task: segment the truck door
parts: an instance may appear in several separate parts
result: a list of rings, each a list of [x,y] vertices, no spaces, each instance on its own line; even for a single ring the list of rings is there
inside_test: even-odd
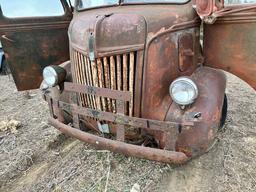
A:
[[[4,52],[12,73],[16,86],[19,91],[33,89],[35,89],[39,87],[42,81],[42,70],[49,65],[57,65],[69,59],[68,35],[67,30],[72,17],[72,10],[66,0],[36,0],[12,1],[0,0],[0,36]]]
[[[225,4],[218,0],[211,0],[207,1],[209,5],[208,6],[203,6],[203,0],[197,0],[198,5],[197,12],[204,22],[204,41],[203,46],[205,61],[205,65],[210,67],[222,69],[231,73],[239,77],[248,83],[256,90],[256,0],[249,0],[231,1],[225,0]],[[235,5],[227,2],[238,2]],[[199,9],[201,6],[202,10]]]

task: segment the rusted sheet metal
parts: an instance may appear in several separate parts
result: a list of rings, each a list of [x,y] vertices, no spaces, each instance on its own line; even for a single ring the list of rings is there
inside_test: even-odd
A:
[[[160,121],[164,121],[165,117],[172,102],[168,90],[170,83],[179,76],[184,75],[191,75],[198,65],[201,54],[199,39],[199,31],[200,21],[190,2],[183,5],[158,5],[153,7],[149,5],[124,6],[104,8],[79,12],[70,25],[69,32],[72,49],[73,50],[82,54],[88,58],[89,48],[88,43],[89,39],[93,34],[95,42],[94,56],[99,59],[104,63],[105,81],[110,84],[105,88],[111,88],[111,82],[114,82],[111,76],[111,66],[106,64],[111,63],[111,58],[116,56],[116,68],[123,66],[120,74],[117,70],[116,78],[123,80],[117,82],[116,89],[128,91],[129,86],[133,88],[132,95],[134,106],[132,111],[130,105],[130,115],[133,111],[133,116]],[[158,130],[148,130],[146,134],[154,135],[158,141],[165,141],[167,137]],[[134,71],[134,75],[130,61],[133,60],[130,53],[136,53]],[[191,37],[189,42],[185,44],[182,40],[187,35]],[[135,82],[131,79],[127,78],[133,74],[135,77]],[[174,141],[171,138],[169,146]],[[129,85],[134,83],[134,88]],[[179,64],[183,65],[180,70]],[[113,39],[113,36],[119,40]],[[77,60],[73,63],[77,64]],[[121,76],[126,77],[122,79]]]
[[[142,87],[142,82],[141,84],[143,77],[143,66],[144,52],[142,51],[138,51],[137,53],[136,60],[135,75],[134,92],[134,99],[133,116],[138,117],[140,117],[141,113],[141,105]]]
[[[124,114],[105,112],[97,110],[81,107],[63,102],[59,102],[59,106],[64,107],[71,107],[76,113],[94,118],[108,121],[120,124],[128,125],[140,128],[162,131],[167,131],[180,125],[185,126],[193,126],[194,122],[188,119],[186,121],[172,122],[167,122],[141,118],[125,116]],[[71,83],[65,82],[64,86],[64,90],[73,92],[84,93],[93,95],[98,96],[105,97],[125,102],[130,100],[130,93],[128,92],[113,90],[82,85]],[[121,106],[117,106],[118,109]]]
[[[116,153],[121,153],[126,155],[133,156],[139,158],[149,159],[150,160],[162,162],[176,164],[183,164],[189,160],[189,159],[184,153],[180,152],[170,151],[151,148],[133,145],[118,141],[115,141],[108,139],[100,137],[78,130],[59,122],[59,121],[52,118],[50,118],[49,121],[50,124],[62,132],[68,135],[95,146],[95,147],[105,149],[112,151]]]
[[[179,26],[173,28],[166,33],[164,32],[156,35],[146,49],[145,58],[143,86],[142,95],[142,99],[141,114],[143,117],[151,119],[164,120],[167,112],[172,102],[171,98],[169,94],[169,87],[172,81],[178,77],[181,76],[191,75],[198,66],[198,59],[200,56],[199,33],[199,29],[197,21],[187,22],[180,30]],[[181,71],[179,67],[180,60],[179,59],[179,51],[184,51],[182,50],[189,49],[194,55],[193,59],[190,61],[190,65],[185,71]],[[179,39],[185,35],[190,35],[192,39],[190,44],[183,48],[181,48],[182,44],[179,44]]]
[[[69,92],[74,91],[81,93],[91,94],[96,96],[109,97],[112,99],[117,99],[117,114],[97,110],[78,106],[79,105],[62,102],[49,97],[47,93],[45,94],[45,98],[49,103],[50,107],[53,109],[52,116],[50,123],[63,132],[67,134],[75,137],[83,141],[99,146],[112,151],[129,155],[141,158],[170,163],[180,164],[185,162],[189,159],[183,153],[147,148],[128,144],[118,141],[125,141],[125,129],[124,125],[128,125],[140,129],[153,130],[160,131],[167,135],[169,139],[168,141],[170,150],[175,150],[175,142],[178,135],[178,126],[193,126],[194,122],[165,122],[140,118],[125,116],[124,113],[124,107],[125,101],[130,99],[130,94],[126,91],[122,96],[121,91],[103,89],[100,88],[69,83],[64,83],[64,90]],[[63,124],[63,117],[61,113],[63,109],[72,113],[73,117],[73,126],[76,128],[80,128],[80,122],[79,117],[80,115],[90,117],[101,121],[103,120],[117,124],[117,141],[106,139],[83,132]],[[102,142],[102,146],[98,144]],[[59,119],[57,121],[53,118]]]
[[[172,4],[156,5],[145,4],[133,6],[129,5],[88,10],[83,12],[77,12],[69,28],[70,44],[72,49],[88,57],[89,49],[89,37],[93,36],[94,40],[94,56],[98,59],[103,59],[105,75],[105,81],[110,84],[105,86],[110,89],[113,76],[107,72],[111,72],[111,66],[105,65],[110,62],[112,57],[116,57],[115,63],[117,68],[120,67],[118,61],[123,64],[122,73],[117,72],[116,77],[117,79],[123,76],[122,82],[118,81],[116,87],[114,85],[112,88],[120,89],[120,83],[122,83],[122,90],[128,90],[132,92],[132,98],[128,112],[138,117],[142,117],[160,120],[164,120],[167,111],[172,102],[169,96],[168,88],[173,79],[181,75],[191,75],[197,66],[200,55],[199,34],[200,21],[195,11],[192,7],[192,1],[185,4],[176,5]],[[191,60],[184,53],[183,49],[190,50],[194,55],[190,65],[181,72],[177,65],[184,60]],[[180,38],[188,33],[191,35],[191,41],[183,48],[182,43],[177,43]],[[178,60],[179,51],[183,51],[183,55]],[[135,80],[127,78],[134,75]],[[109,107],[112,101],[107,101]],[[133,59],[135,64],[133,68]],[[178,49],[179,45],[182,48]],[[134,52],[134,58],[132,57]],[[107,111],[113,111],[112,109]]]
[[[144,5],[130,6],[125,6],[105,8],[76,13],[80,17],[75,17],[72,22],[69,30],[71,45],[84,53],[88,53],[88,44],[89,36],[93,35],[95,39],[95,51],[96,57],[102,57],[105,51],[109,55],[130,51],[144,49],[145,40],[150,40],[153,35],[169,30],[173,26],[180,23],[185,23],[193,20],[197,18],[196,12],[192,9],[192,3],[188,3],[181,5],[167,5],[169,4],[155,6],[143,4]]]
[[[211,15],[205,17],[201,17],[205,24],[211,24],[215,23],[216,20],[221,17],[229,16],[234,14],[238,14],[242,12],[246,12],[248,13],[252,12],[256,9],[256,5],[254,4],[239,4],[235,5],[230,5],[226,6],[219,10],[216,9]]]
[[[67,82],[64,83],[65,90],[70,91],[81,93],[89,94],[92,95],[96,95],[101,97],[105,97],[113,99],[126,101],[130,101],[131,97],[131,96],[130,92],[126,91],[111,90],[111,89],[89,86],[78,84]]]
[[[130,99],[129,96],[130,96],[128,92],[124,92],[121,96],[121,91],[111,90],[88,86],[80,85],[72,83],[65,83],[64,88],[65,91],[92,94],[92,95],[106,97],[117,100],[117,105],[118,113],[113,113],[100,111],[100,110],[81,107],[76,104],[71,104],[56,100],[52,98],[50,100],[47,92],[45,95],[46,100],[51,104],[53,103],[53,113],[52,117],[57,117],[62,123],[63,118],[60,112],[61,110],[68,111],[73,115],[73,124],[76,128],[80,128],[79,116],[83,116],[92,118],[99,122],[106,121],[117,125],[117,129],[116,131],[118,140],[124,141],[126,137],[125,134],[124,125],[133,127],[135,129],[145,129],[146,132],[158,131],[165,135],[165,139],[167,138],[169,139],[164,142],[168,143],[168,150],[175,150],[175,144],[179,131],[179,127],[194,126],[194,121],[189,119],[177,121],[178,122],[164,121],[159,121],[155,120],[124,116],[124,107],[125,101]]]
[[[215,13],[217,11],[223,8],[224,6],[224,0],[193,0],[195,5],[196,10],[199,16],[203,19],[206,17],[208,17]]]
[[[169,4],[152,6],[147,4],[132,6],[124,6],[103,8],[95,10],[90,10],[76,13],[79,17],[74,17],[69,29],[70,39],[73,47],[75,47],[88,54],[88,37],[92,35],[95,37],[95,51],[96,57],[103,57],[105,54],[110,55],[144,49],[145,41],[153,35],[176,24],[192,20],[198,17],[192,7],[192,3],[188,3],[180,5]]]
[[[197,83],[200,93],[200,95],[196,102],[189,107],[184,110],[186,111],[181,110],[179,106],[173,103],[169,109],[165,121],[160,121],[126,116],[123,114],[124,105],[118,104],[116,108],[123,108],[117,114],[81,107],[75,104],[71,104],[59,101],[54,106],[53,112],[57,111],[56,106],[59,108],[66,109],[76,116],[85,116],[104,121],[111,122],[118,125],[129,125],[139,129],[145,130],[145,133],[153,136],[160,141],[160,147],[166,150],[179,151],[186,154],[189,157],[194,157],[207,151],[211,147],[217,132],[220,122],[224,95],[226,83],[226,79],[223,72],[211,68],[201,67],[190,77]],[[66,83],[65,89],[69,91],[75,91],[97,95],[98,93],[102,96],[112,96],[123,104],[125,102],[120,100],[120,98],[124,98],[129,99],[126,95],[117,97],[118,94],[110,94],[109,92],[117,93],[121,91],[110,90],[105,92],[104,88],[101,93],[98,88],[75,84],[70,83]],[[124,141],[125,137],[124,127],[120,126],[117,129],[117,139]],[[80,124],[78,119],[76,119],[74,127],[79,128]],[[56,103],[55,99],[48,100],[51,103]],[[202,114],[196,117],[195,114]]]
[[[210,67],[222,69],[231,73],[239,77],[245,81],[255,89],[256,89],[256,80],[255,76],[256,72],[256,57],[255,53],[256,45],[254,40],[256,39],[256,16],[255,11],[251,12],[246,11],[240,13],[229,15],[230,16],[220,17],[213,25],[204,25],[204,47],[205,65]]]
[[[218,70],[206,67],[200,67],[191,77],[196,83],[198,87],[200,94],[195,103],[191,106],[184,110],[181,110],[177,104],[173,103],[170,108],[166,117],[166,121],[179,121],[182,119],[192,118],[196,114],[200,114],[199,117],[200,122],[195,122],[195,126],[180,127],[180,134],[178,135],[178,139],[176,143],[176,151],[180,151],[185,153],[188,157],[194,157],[204,153],[211,147],[213,143],[220,124],[220,120],[222,115],[222,109],[223,103],[226,84],[226,78],[224,73]]]
[[[181,122],[168,122],[146,119],[133,117],[125,116],[122,114],[116,114],[108,112],[105,112],[93,109],[81,107],[74,105],[62,102],[59,102],[59,104],[60,108],[67,109],[71,109],[72,112],[87,116],[89,117],[107,121],[112,122],[118,124],[128,125],[134,127],[136,127],[141,129],[145,129],[159,131],[165,132],[163,131],[169,131],[172,129],[178,130],[179,125],[180,126],[193,126],[194,122],[193,121]]]
[[[106,12],[101,14],[101,10],[95,12],[84,17],[83,13],[79,13],[79,17],[73,19],[69,29],[70,36],[71,46],[81,51],[87,55],[89,52],[89,36],[93,36],[94,42],[94,53],[96,58],[101,57],[112,55],[116,55],[124,52],[143,49],[144,47],[146,36],[146,22],[142,16],[130,13],[130,15],[124,14],[120,11],[114,14],[106,14]]]
[[[191,65],[191,61],[193,61],[195,54],[195,44],[196,46],[194,35],[190,33],[185,33],[181,35],[180,35],[178,40],[178,44],[179,62],[179,70],[182,72],[187,71],[190,67]]]
[[[19,91],[30,89],[35,89],[39,87],[42,81],[42,72],[43,68],[49,65],[58,65],[63,62],[69,60],[69,52],[67,31],[72,15],[71,11],[65,0],[61,0],[65,8],[65,15],[58,17],[51,17],[25,18],[13,19],[5,17],[0,10],[0,32],[1,40],[8,63],[10,66],[14,80]]]

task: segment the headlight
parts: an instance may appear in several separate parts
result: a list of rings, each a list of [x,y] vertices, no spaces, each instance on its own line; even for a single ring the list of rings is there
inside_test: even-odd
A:
[[[45,82],[49,87],[53,87],[61,83],[65,80],[66,76],[66,70],[63,68],[59,66],[47,66],[49,67],[45,67],[43,71],[43,77]]]
[[[192,104],[198,96],[198,89],[196,84],[190,79],[186,77],[181,77],[177,79],[170,85],[170,90],[169,88],[170,94],[171,96],[174,101],[175,102],[180,105],[184,106]]]

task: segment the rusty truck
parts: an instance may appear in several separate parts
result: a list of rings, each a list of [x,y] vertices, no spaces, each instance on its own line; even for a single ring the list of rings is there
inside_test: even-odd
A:
[[[181,164],[208,151],[214,145],[216,135],[225,122],[227,111],[227,99],[225,95],[226,81],[225,71],[232,73],[240,78],[256,89],[256,4],[226,5],[223,0],[102,0],[95,1],[85,0],[76,0],[74,5],[65,0],[51,0],[47,9],[59,5],[61,12],[38,15],[12,16],[8,14],[9,7],[1,2],[0,19],[0,34],[6,58],[10,66],[14,80],[19,91],[41,88],[44,100],[48,102],[50,115],[49,123],[62,132],[94,146],[130,156],[168,163]],[[38,1],[38,6],[44,1]],[[21,6],[26,2],[20,1]]]

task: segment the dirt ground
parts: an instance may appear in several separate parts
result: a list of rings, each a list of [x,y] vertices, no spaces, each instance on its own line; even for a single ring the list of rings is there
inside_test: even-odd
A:
[[[66,137],[47,124],[48,110],[46,103],[41,98],[40,91],[31,91],[32,99],[26,99],[23,93],[17,92],[12,79],[7,76],[0,76],[0,125],[11,120],[19,121],[21,125],[16,131],[0,131],[0,192],[51,191],[55,192],[98,191],[130,191],[135,184],[141,191],[194,192],[199,191],[206,192],[233,191],[256,191],[256,94],[254,90],[234,76],[228,75],[228,83],[227,94],[229,102],[229,106],[227,122],[222,132],[219,133],[218,141],[210,152],[180,167],[174,167],[169,165],[117,155],[106,151],[95,150],[91,147],[79,141]]]

